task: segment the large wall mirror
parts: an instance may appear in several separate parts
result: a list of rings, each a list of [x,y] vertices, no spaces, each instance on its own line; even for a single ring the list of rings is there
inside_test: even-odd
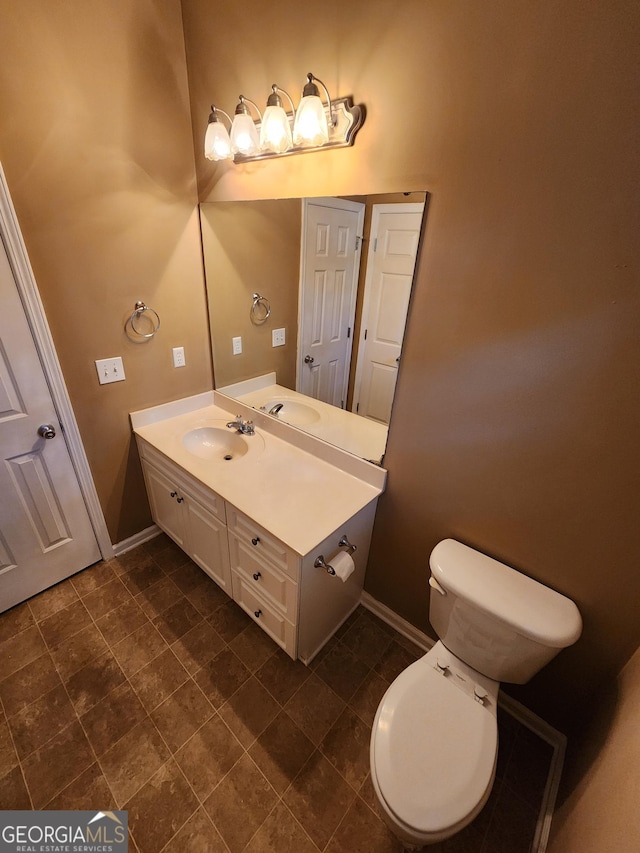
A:
[[[391,194],[334,198],[289,199],[201,203],[200,208],[215,382],[217,389],[377,464],[382,464],[404,332],[428,198],[426,192],[404,192]]]

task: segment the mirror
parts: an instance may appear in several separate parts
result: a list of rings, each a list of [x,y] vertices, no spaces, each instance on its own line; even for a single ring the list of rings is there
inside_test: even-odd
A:
[[[205,272],[216,389],[375,463],[382,464],[403,336],[427,201],[427,192],[409,192],[354,197],[220,202],[201,203],[200,208]]]

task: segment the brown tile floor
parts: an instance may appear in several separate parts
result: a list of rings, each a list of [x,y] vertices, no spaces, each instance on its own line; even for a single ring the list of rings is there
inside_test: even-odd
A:
[[[390,681],[421,652],[366,610],[359,608],[308,668],[291,660],[164,535],[116,559],[90,568],[0,616],[0,809],[80,808],[85,809],[127,808],[133,851],[176,853],[267,853],[391,853],[402,850],[378,816],[369,773],[369,734],[376,707]],[[443,845],[429,848],[434,853],[529,853],[551,754],[550,748],[507,715],[501,714],[498,776],[488,804],[473,824]]]

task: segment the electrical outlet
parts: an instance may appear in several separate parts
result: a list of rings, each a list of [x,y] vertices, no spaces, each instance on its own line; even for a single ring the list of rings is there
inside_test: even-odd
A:
[[[175,368],[184,367],[186,364],[185,358],[184,347],[175,347],[172,349],[173,357],[173,364]]]
[[[109,359],[97,360],[95,362],[100,384],[104,384],[121,381],[126,379],[121,356]]]
[[[285,328],[280,328],[272,330],[272,347],[282,346],[285,345]]]
[[[232,347],[233,355],[238,355],[242,353],[242,336],[232,337]]]

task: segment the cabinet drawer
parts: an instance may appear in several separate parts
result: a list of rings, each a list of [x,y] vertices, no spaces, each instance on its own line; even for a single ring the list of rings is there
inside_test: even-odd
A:
[[[299,557],[283,543],[254,522],[231,505],[227,503],[227,521],[228,527],[247,548],[255,551],[258,560],[268,562],[285,573],[297,583],[299,571]]]
[[[267,634],[293,658],[296,658],[296,628],[278,611],[269,604],[266,600],[255,593],[240,574],[233,572],[232,578],[234,598],[237,602]]]
[[[241,575],[248,587],[254,590],[255,594],[268,600],[270,604],[278,608],[292,622],[296,622],[297,611],[298,589],[297,585],[290,577],[261,558],[257,548],[240,538],[234,533],[229,533],[229,549],[231,566],[234,571]]]

